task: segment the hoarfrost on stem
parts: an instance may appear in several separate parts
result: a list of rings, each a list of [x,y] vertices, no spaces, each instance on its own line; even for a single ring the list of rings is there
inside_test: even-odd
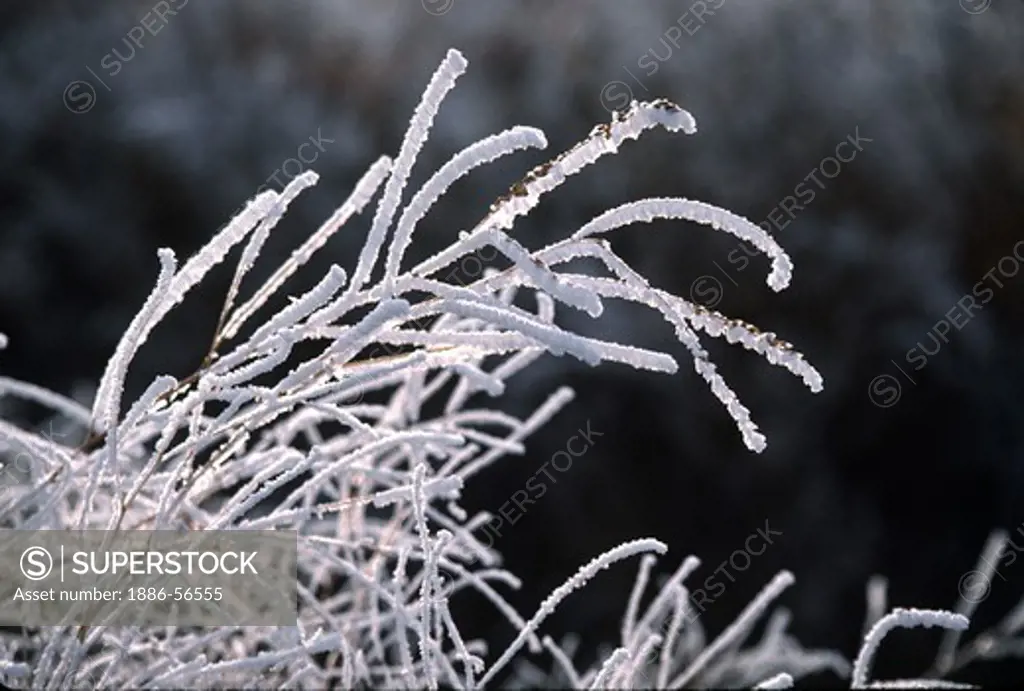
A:
[[[657,218],[694,221],[738,236],[771,258],[770,287],[781,291],[791,280],[792,262],[770,235],[748,220],[708,204],[679,198],[641,200],[609,210],[561,241],[531,249],[510,235],[516,222],[569,177],[652,129],[696,133],[694,117],[671,101],[635,102],[563,154],[531,170],[447,248],[406,270],[402,265],[418,224],[450,186],[479,166],[520,151],[547,147],[543,131],[519,125],[470,145],[445,164],[403,205],[403,191],[446,95],[468,66],[464,56],[452,49],[432,77],[396,156],[373,161],[346,201],[261,285],[244,292],[244,280],[290,202],[319,179],[309,170],[278,192],[263,192],[183,266],[164,248],[154,289],[122,337],[102,376],[92,409],[24,382],[0,379],[0,394],[39,402],[84,430],[85,442],[73,449],[39,433],[0,423],[0,452],[30,455],[29,480],[0,495],[1,527],[19,529],[294,530],[299,545],[298,606],[295,627],[146,628],[67,625],[0,637],[0,676],[7,685],[37,688],[197,686],[320,688],[339,683],[348,686],[476,687],[492,682],[525,645],[533,653],[548,650],[574,688],[657,683],[661,688],[727,681],[778,689],[820,668],[849,673],[837,654],[800,650],[775,622],[753,650],[741,650],[751,628],[794,577],[781,572],[731,627],[708,646],[688,604],[684,580],[700,563],[690,556],[641,616],[639,600],[662,542],[647,538],[613,547],[583,567],[526,619],[500,594],[520,581],[498,565],[500,554],[478,537],[487,513],[472,515],[459,503],[463,484],[502,455],[523,452],[525,439],[573,399],[571,390],[559,388],[524,419],[476,405],[469,396],[478,390],[499,397],[507,379],[544,353],[574,356],[592,365],[608,361],[670,373],[678,369],[673,355],[575,334],[556,324],[559,302],[599,319],[605,299],[629,300],[659,311],[754,451],[763,450],[766,439],[709,359],[697,335],[723,336],[801,378],[812,391],[821,391],[822,377],[789,343],[650,285],[598,235]],[[157,324],[215,267],[245,241],[206,359],[185,378],[157,377],[131,405],[121,405],[131,361]],[[556,606],[600,571],[639,554],[643,569],[623,623],[621,646],[590,670],[578,672],[569,652],[538,632]],[[334,265],[312,288],[271,314],[269,300],[348,221],[362,212],[383,186],[362,251],[350,272]],[[494,656],[483,641],[464,639],[449,610],[449,598],[472,589],[492,603],[514,630],[514,643]],[[463,286],[434,277],[462,257],[489,245],[512,263]],[[872,630],[853,674],[864,683],[872,651],[892,619],[883,617]],[[577,257],[598,258],[607,276],[585,276],[558,269]],[[533,296],[534,311],[514,302],[522,291]]]

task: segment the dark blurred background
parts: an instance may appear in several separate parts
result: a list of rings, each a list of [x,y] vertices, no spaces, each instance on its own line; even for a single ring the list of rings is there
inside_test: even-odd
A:
[[[818,396],[756,355],[705,337],[713,358],[769,439],[762,456],[747,452],[732,422],[659,317],[633,305],[610,304],[599,324],[565,313],[563,324],[674,353],[682,366],[676,376],[643,374],[610,364],[592,370],[568,358],[548,358],[515,379],[504,405],[523,413],[563,382],[577,389],[578,398],[530,443],[527,456],[507,458],[469,486],[467,505],[495,511],[587,422],[602,435],[495,544],[526,585],[511,599],[525,614],[588,559],[624,540],[652,535],[671,544],[663,572],[693,553],[705,562],[692,581],[696,587],[766,522],[781,534],[709,607],[700,620],[714,636],[781,567],[793,570],[798,582],[780,602],[793,610],[793,630],[805,645],[857,653],[867,581],[876,572],[890,577],[890,606],[951,607],[990,530],[1003,526],[1024,549],[1024,272],[1019,273],[1024,235],[1024,2],[1009,0],[918,1],[838,0],[663,2],[271,1],[61,2],[36,0],[0,6],[0,330],[11,338],[0,372],[88,399],[118,338],[154,284],[158,247],[170,246],[183,258],[199,247],[262,185],[313,137],[320,183],[296,202],[261,258],[264,276],[334,209],[378,154],[394,155],[422,90],[449,47],[459,48],[471,64],[443,106],[411,181],[415,187],[463,145],[516,124],[539,126],[549,135],[549,151],[518,153],[459,182],[421,225],[414,256],[436,251],[478,220],[492,200],[529,169],[569,147],[630,99],[671,98],[696,115],[696,136],[652,132],[563,185],[515,228],[532,248],[564,236],[604,209],[643,196],[683,196],[720,205],[757,222],[775,219],[775,234],[797,266],[791,288],[776,295],[763,283],[769,264],[762,256],[743,262],[732,237],[690,224],[661,222],[617,231],[609,237],[617,251],[659,286],[781,335],[803,352],[827,380]],[[138,394],[156,373],[189,374],[205,352],[231,272],[216,274],[154,333],[132,367],[128,394]],[[636,568],[622,565],[603,574],[560,607],[545,631],[582,633],[586,658],[601,641],[614,642]],[[878,678],[921,674],[935,656],[937,633],[893,633],[878,658]],[[974,619],[971,635],[995,623],[1024,595],[1024,562],[1004,565]],[[350,269],[372,217],[372,206],[325,249],[292,292],[310,287],[332,261]],[[512,634],[488,605],[457,602],[467,635],[485,635],[502,647]],[[956,679],[983,682],[1024,680],[1024,664],[980,662]],[[861,149],[838,169],[828,159],[844,139],[860,136]],[[809,190],[815,198],[787,216],[780,203]]]

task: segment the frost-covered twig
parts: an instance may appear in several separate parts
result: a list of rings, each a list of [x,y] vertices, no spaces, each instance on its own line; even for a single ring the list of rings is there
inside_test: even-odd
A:
[[[776,580],[745,616],[702,652],[704,632],[688,621],[683,580],[699,562],[688,559],[645,615],[639,616],[642,577],[624,620],[621,649],[602,672],[577,673],[567,653],[541,636],[540,626],[558,604],[599,570],[629,556],[666,550],[655,540],[636,540],[608,550],[552,594],[528,621],[501,594],[520,582],[499,566],[498,552],[478,536],[488,514],[471,515],[460,504],[462,486],[503,455],[524,452],[527,437],[573,399],[571,390],[560,388],[523,419],[477,404],[474,392],[500,397],[508,379],[543,354],[570,355],[593,365],[609,361],[668,373],[678,369],[673,355],[573,333],[558,323],[559,304],[600,319],[606,297],[636,302],[659,312],[735,421],[747,446],[760,452],[766,440],[710,361],[698,334],[721,336],[784,367],[818,392],[822,377],[786,342],[650,285],[599,234],[657,218],[693,221],[735,235],[771,257],[770,286],[778,291],[790,282],[792,262],[771,236],[747,220],[708,204],[679,198],[641,200],[609,210],[561,241],[531,249],[510,234],[514,224],[564,181],[652,129],[693,134],[697,127],[691,114],[669,101],[635,102],[568,150],[529,172],[440,252],[410,268],[402,265],[420,222],[455,181],[508,153],[547,146],[543,131],[519,125],[470,145],[454,156],[403,204],[410,173],[450,90],[468,64],[452,49],[431,79],[396,155],[375,160],[345,200],[260,286],[245,283],[290,202],[319,181],[311,170],[295,178],[280,192],[262,192],[180,268],[171,250],[160,250],[154,288],[113,352],[90,410],[32,385],[0,378],[0,393],[36,401],[87,429],[87,442],[74,448],[3,423],[0,454],[27,454],[34,459],[27,479],[0,498],[0,523],[13,529],[288,530],[298,535],[298,601],[295,627],[223,627],[210,631],[173,627],[55,627],[0,637],[0,678],[42,689],[73,685],[128,687],[188,686],[321,688],[331,683],[428,687],[490,685],[525,645],[534,653],[549,648],[572,684],[635,683],[646,671],[646,657],[660,655],[659,679],[683,683],[723,672],[721,657],[740,646],[753,620],[785,584]],[[134,357],[157,325],[237,246],[240,251],[207,356],[188,377],[159,376],[133,401],[123,400]],[[267,306],[334,233],[363,210],[383,188],[354,267],[333,266],[308,289],[274,312]],[[449,608],[449,597],[470,589],[481,595],[507,619],[514,641],[492,655],[483,641],[464,639]],[[452,261],[489,246],[511,262],[464,286],[437,277]],[[608,275],[587,277],[560,269],[580,256],[600,259]],[[677,644],[690,654],[688,672],[674,667]],[[27,665],[6,656],[15,646]],[[672,622],[665,633],[652,630],[663,620]]]

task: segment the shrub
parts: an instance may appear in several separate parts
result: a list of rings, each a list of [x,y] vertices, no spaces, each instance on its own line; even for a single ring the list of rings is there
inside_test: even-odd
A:
[[[796,677],[828,669],[865,685],[873,651],[892,626],[936,625],[962,631],[970,614],[901,609],[882,617],[875,588],[873,625],[853,668],[835,652],[802,650],[786,632],[786,612],[775,612],[758,646],[741,648],[760,617],[795,579],[787,571],[776,575],[730,628],[708,645],[683,581],[700,563],[690,556],[662,586],[641,616],[638,607],[662,542],[643,538],[610,548],[554,591],[527,620],[499,594],[519,581],[499,566],[500,553],[479,538],[490,514],[469,515],[458,503],[463,485],[503,455],[524,453],[524,440],[572,399],[572,390],[560,388],[523,420],[478,404],[477,392],[499,397],[507,379],[545,353],[672,373],[678,363],[666,353],[581,336],[556,325],[556,304],[600,318],[604,298],[624,299],[656,309],[672,327],[699,372],[735,421],[745,445],[760,452],[766,441],[701,346],[698,333],[723,337],[798,375],[813,392],[822,390],[822,376],[786,341],[652,286],[614,252],[604,233],[654,219],[690,220],[733,234],[771,258],[768,286],[780,291],[790,282],[791,260],[769,234],[751,222],[709,204],[678,198],[643,199],[608,210],[556,244],[530,251],[512,236],[513,224],[563,181],[652,128],[695,133],[692,115],[670,101],[635,102],[568,151],[531,171],[449,247],[409,269],[402,266],[416,226],[450,185],[477,167],[518,150],[547,146],[541,130],[518,126],[472,144],[451,158],[402,206],[407,179],[443,99],[467,65],[458,51],[450,51],[423,94],[397,156],[374,161],[348,198],[247,300],[240,301],[243,283],[271,232],[296,196],[318,181],[308,170],[280,191],[261,192],[204,247],[180,267],[172,250],[160,249],[157,284],[125,332],[100,381],[91,410],[57,393],[9,379],[0,380],[0,393],[40,403],[82,431],[83,444],[65,446],[49,434],[0,423],[0,452],[30,459],[26,476],[0,497],[2,527],[20,530],[157,529],[192,531],[262,529],[294,532],[299,545],[297,621],[294,627],[44,627],[4,636],[0,672],[8,685],[39,687],[172,687],[481,686],[495,681],[524,648],[551,653],[556,669],[543,683],[582,686],[788,685]],[[121,399],[132,358],[164,316],[237,246],[243,244],[209,353],[195,373],[182,379],[161,375],[129,406]],[[566,650],[538,632],[546,616],[598,571],[642,554],[639,575],[623,621],[621,643],[595,668],[578,673]],[[272,314],[271,300],[332,234],[366,207],[383,185],[371,227],[352,274],[335,265],[314,286]],[[464,640],[448,606],[452,595],[474,590],[501,611],[518,635],[505,651],[492,656],[484,641]],[[503,259],[467,283],[450,267],[462,258],[487,249]],[[956,667],[956,639],[944,647],[940,674]]]

